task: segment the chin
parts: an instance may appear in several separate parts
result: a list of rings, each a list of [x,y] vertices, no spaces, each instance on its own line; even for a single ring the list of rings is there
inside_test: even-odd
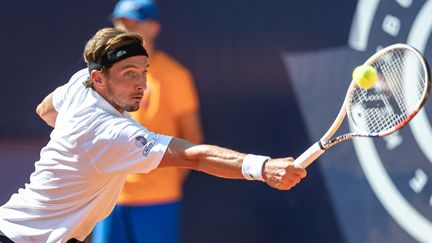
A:
[[[133,105],[124,107],[124,110],[128,112],[134,112],[138,110],[139,108],[139,106],[131,106]]]

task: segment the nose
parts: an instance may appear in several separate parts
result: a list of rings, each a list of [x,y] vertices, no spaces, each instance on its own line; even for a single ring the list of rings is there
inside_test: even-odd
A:
[[[143,77],[139,79],[138,86],[137,84],[136,89],[140,92],[144,92],[144,91],[147,87],[146,82],[147,84],[147,79],[146,75],[143,75]]]

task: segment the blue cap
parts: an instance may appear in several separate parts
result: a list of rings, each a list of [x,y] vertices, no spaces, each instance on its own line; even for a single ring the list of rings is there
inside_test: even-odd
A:
[[[152,20],[158,20],[158,9],[155,2],[152,0],[120,0],[116,5],[113,12],[112,17],[114,19],[119,18],[123,18],[132,19],[138,21],[142,21],[151,19]]]

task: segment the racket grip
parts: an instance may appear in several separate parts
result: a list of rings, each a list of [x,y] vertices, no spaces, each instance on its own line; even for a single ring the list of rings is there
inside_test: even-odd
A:
[[[325,150],[320,146],[320,142],[318,141],[309,148],[298,157],[295,159],[294,163],[295,165],[299,165],[304,168],[305,168],[308,166],[318,158],[321,154],[325,152]]]

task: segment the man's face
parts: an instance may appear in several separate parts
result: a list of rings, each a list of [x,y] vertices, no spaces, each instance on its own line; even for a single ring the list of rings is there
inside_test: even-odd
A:
[[[108,71],[106,75],[103,75],[104,83],[105,84],[104,89],[106,98],[110,104],[120,112],[128,111],[129,112],[138,110],[146,86],[148,67],[148,58],[145,56],[134,56],[125,59],[114,64]]]
[[[153,42],[156,37],[157,37],[158,31],[158,22],[150,20],[140,21],[138,21],[130,19],[123,18],[119,18],[119,19],[114,20],[114,26],[117,28],[122,29],[128,32],[132,33],[136,33],[140,35],[146,42]]]

